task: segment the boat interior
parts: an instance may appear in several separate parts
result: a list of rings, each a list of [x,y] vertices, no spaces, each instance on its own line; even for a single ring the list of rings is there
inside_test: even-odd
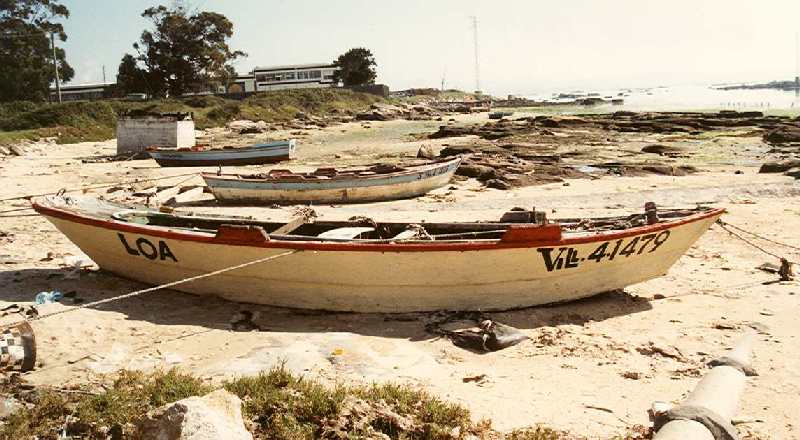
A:
[[[367,217],[353,217],[345,221],[321,221],[314,218],[313,211],[299,214],[289,222],[263,222],[251,217],[196,215],[185,213],[166,213],[150,210],[120,210],[110,214],[114,220],[138,224],[220,235],[224,230],[239,228],[260,229],[270,237],[275,239],[297,241],[366,241],[371,242],[424,241],[522,241],[540,239],[560,239],[562,233],[572,236],[582,234],[590,235],[605,231],[623,230],[655,223],[671,222],[693,214],[704,212],[711,209],[698,207],[691,209],[659,209],[655,218],[649,213],[599,218],[576,218],[548,220],[543,212],[520,209],[509,211],[497,222],[408,223],[394,222],[377,222]],[[539,228],[519,228],[522,226],[539,226]]]
[[[377,163],[368,167],[337,169],[333,167],[322,167],[310,172],[296,172],[286,169],[273,169],[263,173],[247,174],[217,174],[228,177],[237,177],[243,179],[276,180],[306,180],[311,179],[315,180],[340,179],[377,176],[398,173],[406,171],[411,171],[417,168],[448,162],[451,160],[445,160],[447,161],[427,162],[423,164],[401,165]]]

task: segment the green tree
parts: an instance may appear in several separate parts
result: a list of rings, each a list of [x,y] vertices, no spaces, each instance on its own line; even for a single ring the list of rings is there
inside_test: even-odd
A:
[[[22,100],[43,101],[49,99],[49,87],[55,80],[55,73],[52,60],[53,56],[50,37],[52,33],[59,41],[66,41],[67,37],[61,24],[55,20],[68,18],[69,12],[66,6],[62,5],[56,0],[0,0],[0,101]],[[69,81],[74,76],[74,72],[67,62],[64,50],[57,47],[55,56],[59,69],[59,73],[62,81]]]
[[[145,93],[152,94],[149,84],[149,74],[145,69],[140,67],[137,60],[133,55],[125,54],[122,59],[118,68],[117,79],[117,87],[121,94],[138,93]]]
[[[218,84],[227,84],[234,70],[229,63],[237,58],[246,56],[245,52],[231,50],[228,43],[233,31],[233,25],[224,15],[211,12],[202,12],[192,13],[179,3],[171,8],[163,6],[147,8],[142,15],[153,23],[153,30],[144,30],[139,41],[132,46],[139,52],[137,60],[143,64],[151,94],[159,96],[177,96],[190,92],[206,91]]]
[[[369,84],[373,84],[376,78],[376,73],[375,69],[376,63],[373,55],[370,50],[363,48],[353,48],[338,57],[334,64],[339,68],[334,75],[334,81],[341,82],[346,86],[352,86]]]

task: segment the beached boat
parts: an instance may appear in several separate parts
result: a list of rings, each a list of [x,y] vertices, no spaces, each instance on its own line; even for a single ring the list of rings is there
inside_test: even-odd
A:
[[[417,165],[402,166],[390,165],[377,165],[366,168],[355,168],[338,170],[334,168],[321,168],[309,173],[297,173],[286,170],[272,170],[266,173],[249,175],[202,173],[203,178],[217,200],[228,203],[352,203],[410,198],[424,194],[449,182],[461,161],[460,156],[452,159]]]
[[[245,147],[210,148],[202,146],[182,149],[167,149],[163,148],[149,149],[148,153],[160,166],[169,167],[214,166],[251,165],[274,163],[290,159],[295,151],[296,140],[287,140],[256,144]]]
[[[519,212],[496,223],[376,223],[362,216],[351,221],[334,222],[300,218],[288,223],[263,222],[244,217],[203,216],[132,209],[85,197],[52,196],[33,200],[34,207],[102,268],[124,277],[155,285],[168,283],[256,261],[262,262],[175,286],[176,290],[205,295],[214,295],[236,301],[297,308],[368,312],[398,312],[444,310],[501,310],[578,299],[661,276],[724,213],[722,209],[703,208],[660,211],[621,217],[592,219],[568,219],[547,223],[531,213]]]

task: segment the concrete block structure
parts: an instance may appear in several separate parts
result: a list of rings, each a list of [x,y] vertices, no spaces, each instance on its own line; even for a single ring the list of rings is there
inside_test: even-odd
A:
[[[117,154],[123,154],[143,151],[148,147],[184,148],[195,146],[195,127],[194,122],[190,114],[167,114],[163,115],[120,116],[117,122]]]

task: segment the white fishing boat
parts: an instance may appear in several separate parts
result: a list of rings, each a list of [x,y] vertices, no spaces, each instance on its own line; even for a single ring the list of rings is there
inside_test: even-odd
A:
[[[253,220],[249,218],[164,213],[145,209],[131,209],[84,197],[53,196],[34,200],[33,206],[103,269],[124,277],[155,285],[221,271],[217,274],[174,286],[177,290],[204,295],[215,295],[235,301],[299,308],[365,312],[400,312],[442,310],[501,310],[578,299],[662,276],[725,211],[720,209],[661,210],[621,217],[532,222],[534,213],[515,213],[517,222],[432,223],[377,223],[363,217],[349,222],[331,222],[302,219],[286,224]]]
[[[203,178],[217,200],[229,203],[250,203],[261,204],[284,203],[353,203],[390,200],[415,197],[447,184],[450,180],[461,162],[461,157],[446,160],[409,166],[379,165],[363,168],[340,169],[332,168],[321,168],[309,173],[298,173],[287,170],[272,170],[266,173],[246,175],[240,174],[224,174],[202,173]]]

